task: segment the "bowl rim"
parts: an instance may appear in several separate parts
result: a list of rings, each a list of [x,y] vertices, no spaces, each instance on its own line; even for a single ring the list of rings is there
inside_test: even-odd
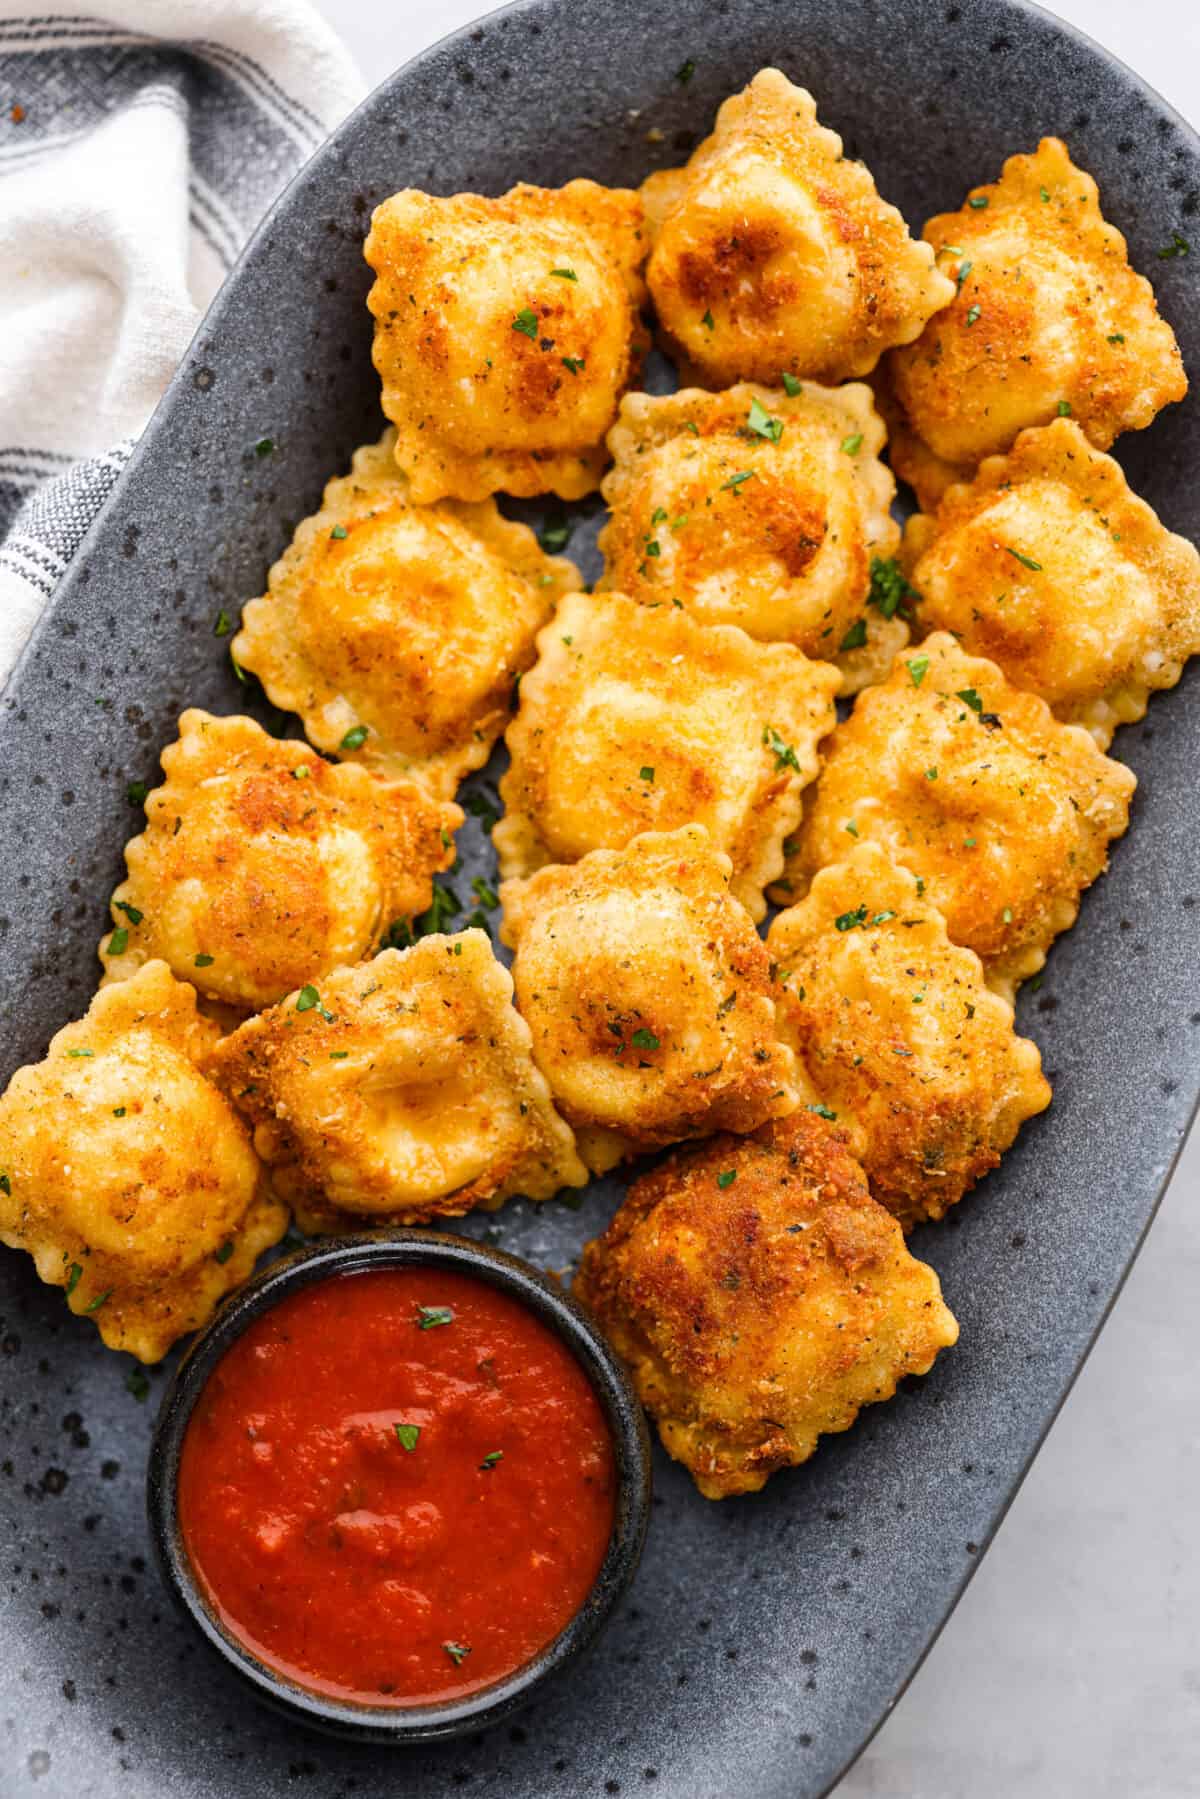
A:
[[[272,1263],[229,1297],[187,1350],[171,1378],[156,1418],[147,1464],[146,1505],[152,1546],[161,1575],[172,1597],[214,1651],[258,1699],[297,1722],[327,1733],[379,1744],[427,1743],[494,1726],[532,1699],[538,1690],[590,1647],[631,1582],[639,1564],[649,1522],[652,1485],[651,1446],[644,1411],[620,1362],[580,1303],[549,1276],[515,1255],[469,1238],[430,1230],[400,1229],[319,1239]],[[381,1269],[432,1265],[481,1280],[521,1302],[575,1355],[599,1401],[612,1437],[618,1477],[613,1527],[603,1562],[584,1603],[554,1639],[514,1673],[455,1701],[393,1707],[359,1705],[310,1690],[275,1671],[220,1622],[202,1595],[185,1546],[178,1516],[178,1476],[184,1437],[195,1406],[218,1363],[250,1325],[292,1293],[328,1280]]]

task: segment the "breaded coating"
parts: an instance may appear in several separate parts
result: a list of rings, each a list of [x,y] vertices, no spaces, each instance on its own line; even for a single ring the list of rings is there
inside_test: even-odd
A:
[[[432,901],[432,875],[454,862],[453,832],[463,821],[459,807],[435,800],[415,781],[386,781],[358,766],[330,764],[303,742],[275,740],[249,717],[218,718],[193,708],[180,716],[179,739],[162,752],[165,782],[146,797],[146,828],[126,845],[127,879],[117,887],[110,906],[114,927],[99,946],[106,980],[124,979],[151,958],[160,958],[206,997],[247,1013],[272,1005],[302,982],[371,953],[393,922],[424,912]]]
[[[1176,685],[1186,659],[1200,651],[1200,553],[1184,539],[1167,531],[1149,505],[1131,493],[1119,463],[1092,447],[1073,418],[1023,432],[1007,455],[985,459],[971,485],[950,487],[934,516],[916,515],[905,530],[905,550],[913,584],[922,595],[920,618],[925,626],[951,631],[969,652],[991,658],[1020,686],[1041,696],[1060,720],[1086,726],[1104,749],[1117,725],[1143,717],[1152,691]]]
[[[803,897],[818,869],[843,859],[853,838],[880,843],[891,859],[920,877],[929,900],[944,915],[950,940],[979,954],[992,989],[1011,999],[1016,984],[1041,969],[1053,938],[1075,923],[1081,893],[1106,869],[1108,842],[1125,831],[1136,780],[1130,769],[1107,758],[1084,729],[1058,723],[1042,700],[1013,687],[994,663],[967,655],[948,633],[936,633],[898,664],[887,682],[860,695],[852,714],[827,741],[824,766],[797,836],[786,848],[785,880],[775,890],[783,905]]]
[[[857,383],[834,389],[793,381],[793,392],[744,383],[718,395],[689,388],[668,396],[627,394],[608,442],[615,462],[602,487],[612,512],[597,541],[607,560],[602,585],[685,610],[705,624],[736,624],[759,640],[792,642],[810,656],[838,663],[846,693],[883,677],[908,636],[903,620],[868,607],[872,563],[893,556],[901,534],[889,512],[896,484],[880,457],[886,435],[868,387]]]
[[[474,929],[453,936],[429,935],[405,951],[388,949],[367,964],[331,972],[225,1038],[210,1057],[212,1075],[253,1125],[255,1146],[269,1167],[272,1186],[293,1205],[302,1228],[310,1232],[427,1221],[461,1215],[477,1205],[491,1210],[516,1193],[538,1201],[587,1180],[569,1129],[553,1109],[547,1085],[531,1059],[529,1030],[512,1006],[512,982],[483,931]]]
[[[944,918],[920,891],[916,876],[892,864],[880,846],[865,842],[816,875],[806,899],[775,917],[767,941],[781,995],[776,1005],[781,1029],[794,1048],[818,1100],[847,1130],[876,1198],[908,1228],[922,1220],[939,1218],[1000,1160],[1024,1121],[1047,1107],[1052,1097],[1035,1044],[1015,1034],[1012,1005],[987,988],[978,956],[949,942]]]
[[[928,1373],[939,1351],[957,1341],[958,1325],[942,1300],[937,1274],[907,1252],[899,1225],[870,1195],[862,1170],[846,1148],[845,1134],[804,1109],[747,1137],[722,1136],[675,1157],[635,1182],[606,1233],[586,1246],[574,1291],[595,1313],[614,1347],[630,1367],[636,1391],[656,1421],[666,1451],[687,1467],[703,1496],[713,1499],[759,1490],[773,1472],[808,1460],[822,1435],[848,1429],[863,1406],[892,1398],[903,1375]]]
[[[1009,157],[999,180],[973,190],[960,210],[930,218],[923,233],[958,290],[952,304],[933,318],[918,341],[889,358],[895,392],[912,432],[947,468],[942,480],[960,479],[984,457],[1007,450],[1021,430],[1070,413],[1096,448],[1106,449],[1120,432],[1146,427],[1165,404],[1182,399],[1188,387],[1174,333],[1158,313],[1152,287],[1129,264],[1125,239],[1102,215],[1096,182],[1074,164],[1060,139],[1044,138],[1034,154]],[[920,458],[912,473],[925,511],[938,499],[937,464]],[[905,440],[894,437],[892,464],[908,480]]]
[[[42,1281],[65,1288],[71,1311],[91,1318],[107,1346],[156,1363],[179,1337],[208,1323],[222,1297],[247,1279],[258,1256],[281,1238],[289,1222],[285,1206],[270,1196],[247,1131],[235,1111],[200,1069],[219,1032],[217,1025],[197,1013],[193,987],[177,981],[163,961],[152,961],[122,982],[97,992],[85,1017],[56,1033],[42,1062],[18,1069],[0,1100],[0,1242],[30,1252]]]
[[[396,427],[395,456],[420,505],[448,496],[477,501],[499,490],[527,496],[550,492],[572,500],[596,489],[605,464],[604,439],[623,391],[637,375],[648,340],[638,314],[646,293],[640,272],[648,247],[639,194],[576,179],[558,190],[520,184],[498,199],[464,193],[445,199],[409,189],[395,194],[376,209],[364,252],[377,277],[367,300],[375,319],[374,362],[382,382],[382,409]]]
[[[502,518],[493,501],[417,506],[392,457],[391,432],[355,453],[351,473],[328,483],[320,512],[300,523],[290,546],[270,572],[268,594],[247,604],[232,651],[236,665],[257,675],[275,705],[300,714],[307,736],[319,749],[358,761],[386,775],[419,778],[436,797],[449,798],[464,775],[484,764],[507,719],[515,680],[533,660],[535,636],[560,594],[580,586],[580,573],[568,559],[543,555],[530,528]]]
[[[785,644],[759,644],[735,627],[699,625],[683,612],[608,593],[568,596],[539,637],[539,660],[521,682],[520,709],[506,736],[512,762],[499,787],[507,811],[492,833],[502,878],[525,877],[549,862],[570,863],[596,848],[620,849],[641,832],[701,823],[734,866],[731,890],[756,920],[765,914],[764,885],[783,871],[782,842],[800,820],[802,788],[817,775],[817,743],[834,727],[838,671]]]
[[[641,834],[620,851],[595,850],[570,867],[553,866],[502,887],[503,940],[516,951],[513,971],[518,1007],[531,1028],[534,1055],[564,1116],[577,1130],[580,1153],[593,1172],[612,1167],[622,1156],[722,1129],[749,1131],[797,1104],[793,1053],[778,1040],[766,952],[745,909],[729,894],[731,859],[712,848],[703,826],[691,825],[673,832]]]
[[[844,157],[841,137],[818,124],[813,96],[770,67],[720,107],[713,134],[699,145],[685,167],[651,175],[641,188],[653,245],[646,276],[660,323],[671,344],[700,384],[720,389],[742,379],[777,383],[782,372],[834,383],[870,372],[885,349],[916,339],[929,316],[953,297],[953,285],[937,270],[930,248],[912,240],[900,212],[880,198],[871,175],[861,163]]]

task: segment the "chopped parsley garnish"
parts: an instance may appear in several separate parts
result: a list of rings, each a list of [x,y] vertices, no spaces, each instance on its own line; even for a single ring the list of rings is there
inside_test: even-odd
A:
[[[848,628],[839,645],[839,651],[847,651],[863,647],[867,640],[867,629],[865,617],[861,617]]]
[[[94,1054],[93,1050],[89,1048],[72,1048],[67,1050],[68,1057],[76,1059],[86,1059],[93,1058]]]
[[[307,780],[310,776],[310,769],[308,763],[301,763],[294,766],[291,771],[291,777],[296,780]]]
[[[318,1006],[320,1002],[320,997],[317,988],[310,984],[306,984],[299,991],[295,1006],[297,1012],[303,1013]]]
[[[906,664],[912,684],[915,688],[920,688],[929,666],[929,656],[921,655],[908,660]]]
[[[129,803],[134,806],[140,806],[144,803],[149,791],[147,783],[140,781],[130,781],[126,788],[126,796]]]
[[[553,268],[550,272],[552,277],[560,278],[574,282],[578,282],[578,276],[575,270],[569,267]]]
[[[735,490],[754,476],[755,470],[745,470],[735,474],[722,484],[720,491]]]
[[[488,911],[497,909],[500,903],[498,894],[485,877],[479,876],[472,879],[472,890],[477,900]]]
[[[211,966],[214,961],[213,955],[206,953],[198,953],[194,959],[194,966],[201,968]]]
[[[335,1050],[329,1052],[329,1059],[337,1059],[339,1060],[348,1058],[349,1052],[344,1050]]]
[[[650,1051],[657,1050],[660,1046],[660,1040],[653,1032],[644,1027],[640,1027],[632,1033],[630,1041],[633,1047],[642,1050]]]
[[[538,323],[537,316],[533,309],[527,306],[519,311],[512,320],[511,330],[527,336],[531,341],[536,342],[538,337]]]
[[[1057,415],[1061,417],[1066,417],[1071,415],[1072,410],[1071,403],[1066,400],[1059,400],[1057,404]]]
[[[936,766],[931,766],[925,769],[925,778],[931,781],[936,781],[938,778],[938,770]]]
[[[450,1307],[431,1307],[423,1306],[419,1308],[417,1323],[420,1329],[425,1330],[448,1325],[453,1321],[454,1314]]]
[[[981,308],[977,303],[971,305],[967,312],[965,322],[967,327],[971,327],[977,322],[981,315]]]
[[[11,1181],[7,1171],[0,1172],[0,1191],[9,1196],[12,1192]]]
[[[655,777],[655,767],[646,765],[640,769],[640,779],[649,784],[653,784]]]
[[[139,1366],[135,1366],[127,1372],[125,1383],[127,1391],[140,1403],[144,1403],[149,1396],[150,1384],[148,1377],[144,1369]]]
[[[863,439],[863,433],[853,433],[841,441],[840,450],[847,455],[854,456],[861,450]]]
[[[107,1289],[87,1304],[84,1309],[86,1313],[93,1313],[99,1310],[111,1296],[113,1289]]]
[[[826,1105],[817,1103],[819,1104],[810,1104],[806,1107],[809,1111],[826,1120],[831,1121],[836,1120],[838,1114]]]
[[[661,556],[661,547],[659,542],[655,539],[647,539],[644,546],[646,557],[656,558]]]
[[[142,922],[144,915],[138,908],[126,902],[118,901],[114,902],[115,908],[125,914],[132,925],[137,926]]]
[[[977,195],[968,198],[968,205],[973,209],[978,210],[987,208],[989,204],[989,197],[985,195]]]
[[[358,724],[348,730],[340,741],[339,748],[353,751],[361,747],[369,734],[368,727],[362,724]]]
[[[222,608],[217,613],[213,628],[215,637],[222,638],[228,636],[232,628],[231,618],[227,610]]]
[[[873,606],[886,618],[892,618],[898,611],[903,614],[906,601],[918,602],[920,597],[916,590],[907,582],[896,559],[873,557],[870,566],[871,584],[867,603]]]
[[[396,1436],[402,1447],[410,1453],[415,1450],[421,1433],[421,1427],[405,1422],[397,1422],[394,1427]]]
[[[546,520],[538,533],[538,541],[541,548],[548,554],[556,554],[564,549],[570,537],[571,525],[565,514],[559,513]]]
[[[234,1243],[230,1240],[222,1244],[214,1253],[214,1260],[220,1265],[226,1264],[231,1258],[234,1252]]]
[[[747,430],[774,443],[779,443],[785,425],[782,420],[768,413],[755,396],[751,403],[746,423]]]
[[[769,748],[776,757],[776,772],[788,766],[797,772],[801,772],[795,748],[787,743],[772,725],[766,725],[764,729],[762,739],[763,745]]]
[[[119,956],[124,954],[128,945],[128,929],[124,927],[118,927],[111,932],[108,947],[108,953],[113,956]]]
[[[501,1450],[497,1450],[488,1453],[479,1465],[480,1469],[484,1471],[489,1471],[494,1468],[499,1461],[503,1458],[504,1452]]]
[[[1048,189],[1043,184],[1039,189],[1040,197],[1043,203],[1049,203],[1051,197]]]
[[[276,447],[274,441],[271,437],[267,436],[258,440],[254,446],[255,455],[262,458],[271,454]]]
[[[735,1181],[737,1177],[737,1169],[730,1169],[717,1174],[717,1185],[719,1189],[724,1190],[731,1186]]]
[[[701,319],[702,324],[710,331],[715,330],[715,322],[710,310],[707,308]]]
[[[785,371],[781,373],[781,381],[785,391],[789,397],[797,397],[802,390],[802,381],[789,372]]]
[[[1158,258],[1163,260],[1186,256],[1190,253],[1190,243],[1177,231],[1173,231],[1171,243],[1160,248],[1157,252]]]
[[[561,357],[562,363],[574,377],[586,366],[584,358],[568,356]]]
[[[865,903],[861,903],[857,908],[837,916],[834,921],[836,930],[840,933],[845,933],[853,929],[865,926],[867,918],[868,909]]]
[[[460,803],[470,815],[479,819],[484,830],[489,832],[500,816],[496,800],[485,791],[473,791],[460,795]]]
[[[1125,340],[1124,334],[1119,332],[1109,334],[1106,341],[1110,344],[1123,344]]]
[[[348,535],[347,531],[344,525],[338,523],[332,529],[330,533],[331,540],[344,541]]]
[[[960,699],[975,712],[981,714],[983,710],[983,703],[977,691],[969,687],[961,690],[956,690],[955,697]]]
[[[471,1652],[471,1646],[450,1641],[445,1641],[442,1646],[457,1667]]]
[[[675,80],[681,85],[686,86],[692,79],[695,73],[696,65],[693,59],[688,58],[675,73]]]
[[[1008,553],[1027,569],[1036,572],[1042,572],[1042,565],[1031,557],[1009,546],[1005,546]]]
[[[961,289],[967,277],[973,268],[973,264],[971,260],[967,259],[962,261],[958,268],[956,278],[956,291],[961,293]]]
[[[65,1292],[68,1297],[73,1294],[83,1274],[83,1269],[80,1263],[72,1262],[70,1266],[68,1279],[65,1286]]]

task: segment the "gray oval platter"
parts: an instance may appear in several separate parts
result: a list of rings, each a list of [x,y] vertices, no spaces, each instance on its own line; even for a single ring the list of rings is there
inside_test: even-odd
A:
[[[1055,1103],[954,1218],[917,1236],[962,1323],[962,1342],[932,1373],[755,1498],[709,1506],[660,1454],[648,1552],[632,1594],[587,1666],[517,1725],[435,1749],[396,1753],[309,1739],[248,1703],[173,1613],[147,1564],[143,1469],[161,1370],[144,1405],[125,1386],[129,1371],[17,1254],[0,1257],[0,1791],[128,1799],[375,1799],[482,1792],[523,1799],[648,1792],[672,1799],[812,1799],[826,1792],[893,1704],[972,1572],[1120,1286],[1182,1142],[1200,1081],[1199,685],[1194,671],[1114,746],[1140,776],[1133,830],[1019,1011],[1054,1080]],[[373,204],[399,185],[498,192],[520,179],[556,185],[579,173],[621,184],[684,158],[726,94],[771,62],[802,83],[915,227],[1046,132],[1061,133],[1100,187],[1200,380],[1200,310],[1191,258],[1157,259],[1176,231],[1200,244],[1200,143],[1130,72],[1044,13],[994,0],[686,0],[531,0],[445,42],[380,88],[294,181],[225,288],[0,703],[0,1077],[41,1054],[51,1031],[86,1008],[123,841],[138,825],[125,785],[151,781],[182,707],[246,708],[213,620],[261,589],[266,568],[354,447],[380,429],[360,245]],[[1135,485],[1175,530],[1200,538],[1200,405],[1193,397],[1117,447]],[[546,1266],[566,1267],[617,1203],[612,1182],[593,1184],[579,1209],[518,1205],[465,1225]],[[470,876],[494,867],[478,818],[469,819],[456,883],[470,911]],[[594,574],[594,503],[580,507],[573,547]]]

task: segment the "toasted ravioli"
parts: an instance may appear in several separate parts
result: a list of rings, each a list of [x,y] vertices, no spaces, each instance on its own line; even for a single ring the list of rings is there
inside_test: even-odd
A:
[[[670,603],[708,624],[735,624],[761,640],[792,642],[810,656],[838,663],[848,693],[882,676],[908,636],[903,621],[868,606],[873,560],[892,556],[901,535],[889,512],[896,484],[879,457],[886,436],[865,384],[830,389],[805,381],[793,393],[744,383],[718,395],[690,388],[665,397],[629,394],[608,440],[615,462],[602,487],[613,513],[598,538],[607,563],[603,583],[649,602]]]
[[[432,900],[432,873],[450,867],[455,853],[451,834],[464,817],[457,806],[436,801],[414,781],[387,781],[355,765],[331,765],[302,742],[275,740],[248,717],[219,718],[191,709],[181,716],[178,740],[162,753],[165,782],[146,798],[147,827],[125,847],[129,874],[111,900],[114,927],[99,946],[108,979],[124,979],[150,958],[160,958],[205,996],[246,1012],[270,1006],[303,981],[371,953],[392,922],[423,912]]]
[[[783,870],[782,842],[800,818],[802,788],[817,775],[817,742],[834,727],[838,671],[810,660],[789,644],[757,644],[740,629],[699,625],[677,609],[640,604],[622,594],[569,595],[539,637],[539,659],[521,684],[520,709],[506,736],[513,762],[499,785],[507,812],[492,832],[502,878],[525,877],[548,862],[570,863],[596,848],[620,849],[641,832],[702,823],[713,844],[733,860],[732,890],[756,920],[765,913],[764,885]]]
[[[407,1224],[460,1215],[478,1205],[492,1210],[516,1193],[538,1201],[587,1180],[568,1127],[553,1109],[546,1083],[531,1059],[529,1030],[512,1007],[512,980],[494,955],[486,933],[475,928],[454,936],[429,935],[405,951],[388,949],[367,964],[335,971],[245,1024],[218,1045],[210,1064],[215,1077],[253,1125],[255,1146],[270,1170],[272,1186],[291,1203],[304,1230],[318,1232],[360,1225]]]
[[[779,897],[784,904],[802,898],[818,869],[843,859],[853,838],[874,842],[924,882],[924,893],[945,917],[950,940],[978,953],[993,989],[1011,998],[1015,984],[1042,968],[1051,941],[1076,921],[1080,894],[1106,868],[1108,843],[1126,830],[1135,778],[1129,769],[1107,758],[1084,729],[1059,723],[1042,700],[1013,687],[994,663],[967,655],[948,633],[936,633],[898,664],[887,682],[860,694],[853,713],[828,739],[824,767],[797,837],[791,843]]]
[[[713,134],[699,145],[684,168],[650,175],[642,190],[653,245],[646,275],[662,329],[689,371],[702,386],[723,387],[744,379],[775,383],[782,372],[834,383],[870,372],[884,349],[917,338],[929,316],[953,297],[953,285],[937,268],[929,246],[912,240],[901,214],[881,199],[865,166],[844,157],[841,137],[817,123],[815,100],[776,69],[765,69],[720,107]]]
[[[420,779],[438,797],[450,797],[465,774],[483,765],[507,718],[515,679],[533,660],[535,635],[561,593],[580,586],[579,572],[568,559],[543,555],[530,528],[502,518],[493,501],[417,506],[391,455],[391,431],[379,443],[356,451],[350,475],[329,482],[320,512],[300,523],[291,545],[270,572],[268,594],[247,604],[232,652],[237,665],[257,675],[276,706],[299,713],[311,743],[390,775]]]
[[[1065,418],[1021,433],[1009,454],[984,460],[972,484],[949,488],[935,515],[911,518],[904,541],[925,624],[952,632],[968,651],[996,660],[1015,683],[1045,699],[1058,719],[1086,726],[1105,748],[1118,724],[1143,717],[1151,691],[1174,686],[1188,657],[1200,651],[1200,556],[1192,545],[1165,529],[1149,506],[1131,493],[1119,464],[1091,446],[1075,420]]]
[[[776,1004],[781,1025],[822,1104],[848,1130],[875,1197],[907,1227],[942,1215],[998,1162],[1025,1120],[1046,1108],[1051,1096],[1035,1044],[1015,1034],[1011,1004],[987,988],[978,956],[949,941],[944,918],[919,889],[918,877],[892,863],[878,844],[864,843],[816,875],[806,899],[775,917],[767,941],[783,996]]]
[[[959,1327],[942,1300],[936,1272],[908,1254],[897,1220],[871,1198],[862,1170],[846,1148],[845,1135],[806,1110],[745,1137],[722,1136],[672,1159],[636,1181],[605,1234],[586,1246],[574,1291],[596,1314],[610,1341],[628,1365],[641,1400],[656,1420],[665,1449],[688,1469],[702,1494],[713,1500],[760,1489],[775,1470],[807,1461],[822,1435],[848,1429],[863,1406],[891,1398],[902,1376],[928,1372],[940,1350],[956,1342]]]
[[[0,1102],[0,1242],[30,1252],[42,1281],[65,1288],[71,1310],[91,1318],[107,1346],[155,1363],[179,1337],[206,1324],[223,1296],[247,1278],[258,1255],[279,1240],[287,1226],[287,1209],[269,1195],[247,1131],[229,1103],[200,1069],[219,1032],[217,1025],[197,1014],[194,989],[176,980],[164,962],[153,960],[123,982],[97,992],[85,1017],[55,1034],[44,1061],[17,1070]]]
[[[1187,383],[1174,333],[1159,315],[1150,283],[1130,267],[1124,238],[1102,215],[1095,180],[1073,165],[1062,141],[1046,137],[1035,153],[1008,158],[999,181],[973,190],[960,210],[929,219],[924,234],[957,290],[952,304],[932,318],[917,342],[892,353],[890,377],[911,431],[936,461],[932,463],[901,437],[892,445],[894,466],[908,479],[908,455],[923,507],[937,501],[937,489],[1012,444],[1019,431],[1070,412],[1093,444],[1104,450],[1121,431],[1146,427],[1165,404],[1183,399]]]
[[[376,209],[364,252],[377,277],[367,300],[375,319],[374,361],[382,382],[382,409],[397,428],[394,452],[420,505],[448,496],[477,501],[499,490],[523,496],[551,492],[572,500],[596,489],[605,463],[604,440],[622,393],[638,371],[647,340],[638,315],[645,292],[640,272],[648,246],[638,194],[576,179],[559,190],[520,185],[497,199],[467,193],[440,199],[412,189],[397,193]]]
[[[713,848],[702,825],[642,834],[620,851],[594,850],[572,866],[552,866],[502,887],[504,941],[516,951],[513,973],[518,1006],[532,1032],[534,1054],[561,1112],[577,1130],[580,1154],[594,1172],[613,1166],[623,1155],[723,1129],[748,1131],[796,1104],[793,1053],[778,1040],[766,952],[746,911],[728,892],[732,863]]]

